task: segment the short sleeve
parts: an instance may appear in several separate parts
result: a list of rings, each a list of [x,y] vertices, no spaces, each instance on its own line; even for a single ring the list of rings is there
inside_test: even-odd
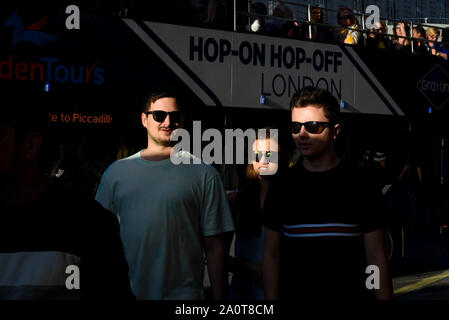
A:
[[[202,235],[205,236],[211,236],[226,232],[233,231],[235,230],[231,212],[223,185],[217,172],[212,175],[207,178],[203,191],[203,200],[201,208],[201,222],[200,220]]]
[[[112,184],[112,171],[111,166],[104,172],[101,180],[99,185],[95,196],[95,200],[99,203],[106,209],[116,214],[117,214],[114,204]]]

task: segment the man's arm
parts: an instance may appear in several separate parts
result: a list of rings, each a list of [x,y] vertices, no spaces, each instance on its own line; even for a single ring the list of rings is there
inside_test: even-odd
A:
[[[263,276],[265,299],[270,300],[279,300],[279,293],[280,251],[280,233],[272,230],[265,227],[264,249],[263,258]]]
[[[214,299],[219,300],[224,300],[227,295],[228,279],[226,269],[225,267],[227,254],[228,254],[227,246],[227,238],[229,237],[228,233],[223,233],[217,235],[204,237],[205,250],[208,268],[209,275],[211,283]]]
[[[391,300],[393,296],[392,285],[388,264],[386,252],[385,233],[384,229],[380,229],[375,231],[364,234],[365,252],[368,265],[374,265],[379,268],[380,276],[380,289],[375,289],[376,298],[379,300]]]

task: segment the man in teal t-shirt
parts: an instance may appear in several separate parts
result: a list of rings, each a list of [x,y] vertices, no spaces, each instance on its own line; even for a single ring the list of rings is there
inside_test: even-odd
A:
[[[116,161],[104,173],[96,195],[96,200],[106,208],[117,214],[120,220],[121,235],[129,268],[132,290],[138,299],[203,299],[203,249],[206,255],[214,298],[223,299],[226,294],[227,278],[224,265],[227,252],[225,233],[235,230],[224,189],[217,171],[211,166],[204,164],[193,164],[193,156],[186,152],[179,152],[175,156],[192,160],[189,164],[185,161],[178,165],[172,163],[170,156],[174,146],[170,136],[173,130],[180,127],[182,123],[182,116],[179,99],[170,93],[158,92],[151,95],[142,116],[142,124],[147,129],[148,141],[147,148],[127,158]]]

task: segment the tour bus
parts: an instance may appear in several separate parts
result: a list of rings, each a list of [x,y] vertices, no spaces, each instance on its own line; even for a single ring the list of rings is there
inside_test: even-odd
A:
[[[81,185],[92,195],[104,169],[117,158],[117,150],[124,147],[129,153],[145,146],[145,135],[139,120],[145,96],[153,89],[174,88],[184,97],[189,107],[191,120],[201,121],[201,131],[211,128],[220,130],[257,128],[272,126],[289,129],[289,102],[292,95],[301,88],[311,85],[328,89],[340,102],[344,128],[336,148],[343,158],[365,165],[385,164],[388,175],[382,186],[391,212],[389,243],[389,258],[407,258],[408,244],[414,241],[411,235],[424,228],[430,237],[442,238],[447,230],[449,207],[446,197],[448,182],[447,152],[449,88],[448,63],[440,57],[419,55],[409,52],[372,48],[364,46],[317,42],[306,38],[296,39],[249,32],[242,26],[236,26],[238,12],[234,12],[234,25],[228,28],[181,25],[175,22],[161,22],[87,12],[80,7],[30,11],[12,6],[2,12],[0,27],[0,85],[15,81],[23,81],[41,89],[49,101],[47,107],[49,125],[61,152],[56,157],[51,174]],[[239,165],[215,165],[222,175],[226,189],[235,191],[239,186]],[[416,173],[421,177],[417,187],[398,183],[398,177]],[[284,19],[244,11],[244,22],[253,15],[269,19]],[[363,31],[362,41],[369,35]],[[322,8],[336,14],[335,10]],[[81,168],[73,163],[83,163]]]

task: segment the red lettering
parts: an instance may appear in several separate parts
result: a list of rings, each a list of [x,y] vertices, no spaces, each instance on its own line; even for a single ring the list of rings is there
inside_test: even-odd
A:
[[[85,82],[85,84],[87,84],[90,78],[91,74],[93,70],[96,66],[98,63],[98,61],[97,61],[89,68],[86,67]]]
[[[28,71],[28,65],[24,62],[20,62],[15,65],[15,75],[17,79],[22,80],[27,80],[28,76],[29,75],[23,75],[20,73],[27,73]]]
[[[10,56],[7,62],[5,59],[4,61],[0,61],[0,78],[3,79],[12,79],[12,69],[13,55],[10,55]],[[7,70],[6,74],[4,73],[3,72],[5,66]]]

